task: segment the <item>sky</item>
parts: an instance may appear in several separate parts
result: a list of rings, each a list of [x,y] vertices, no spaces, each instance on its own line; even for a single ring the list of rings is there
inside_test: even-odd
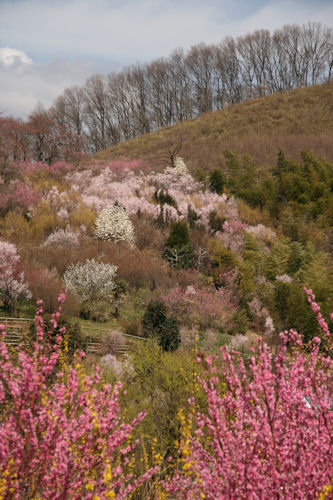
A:
[[[198,43],[217,43],[227,36],[238,36],[260,29],[273,30],[287,24],[300,24],[315,20],[333,28],[333,0],[0,0],[0,113],[25,118],[40,101],[47,108],[66,87],[83,84],[88,77],[96,73],[107,73],[120,70],[127,65],[138,62],[148,62],[156,58],[167,56],[175,49],[181,47],[187,49]]]

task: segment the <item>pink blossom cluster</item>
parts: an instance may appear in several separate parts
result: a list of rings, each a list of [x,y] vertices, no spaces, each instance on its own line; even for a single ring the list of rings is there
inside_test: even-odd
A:
[[[61,177],[67,173],[74,170],[76,167],[71,163],[66,162],[62,161],[58,161],[50,165],[41,162],[29,161],[24,162],[19,162],[18,164],[19,168],[23,174],[35,174],[48,173],[56,177]]]
[[[98,369],[89,376],[84,373],[82,365],[77,361],[75,367],[69,366],[63,360],[65,351],[61,349],[65,332],[58,336],[58,344],[52,347],[47,344],[46,333],[43,329],[43,307],[40,300],[35,320],[37,332],[37,341],[29,353],[21,348],[14,353],[8,350],[4,342],[0,340],[0,403],[1,407],[0,440],[0,498],[15,498],[76,499],[111,498],[124,499],[154,473],[156,469],[150,469],[136,479],[129,465],[136,443],[131,438],[132,431],[145,416],[142,412],[130,423],[124,423],[120,413],[118,400],[121,384],[114,386],[100,384],[100,375]],[[51,318],[56,327],[61,307]],[[62,293],[58,300],[63,303],[64,297]]]
[[[328,337],[330,336],[330,332],[329,327],[323,316],[320,311],[320,307],[315,300],[315,296],[312,290],[307,288],[308,287],[304,287],[304,290],[307,296],[307,300],[311,306],[312,309],[315,314],[319,325],[323,331],[326,336]],[[330,313],[330,318],[333,324],[333,313]]]
[[[26,210],[36,205],[41,198],[41,193],[35,189],[27,182],[24,183],[17,179],[10,182],[9,186],[6,187],[6,191],[4,193],[0,193],[0,209],[13,209],[22,208]]]
[[[110,168],[114,174],[118,176],[122,176],[128,172],[126,171],[136,171],[140,170],[141,171],[145,169],[147,165],[143,160],[139,159],[119,158],[121,159],[116,160],[103,164],[102,168]]]
[[[132,170],[128,169],[123,170],[121,176],[113,173],[112,166],[107,166],[101,170],[96,171],[92,168],[88,168],[82,171],[73,172],[66,177],[66,181],[71,185],[71,190],[81,195],[84,203],[98,212],[116,203],[123,206],[129,216],[135,215],[139,212],[156,219],[161,213],[161,207],[154,198],[155,191],[161,189],[166,191],[176,201],[176,207],[167,204],[163,205],[163,210],[167,215],[169,220],[186,219],[189,207],[193,208],[199,217],[199,223],[208,229],[210,212],[217,211],[232,220],[236,228],[239,219],[236,200],[232,197],[228,199],[225,194],[221,195],[205,190],[202,184],[194,180],[191,175],[169,167],[160,173],[152,173],[145,175],[141,172],[136,173]]]
[[[243,233],[243,231],[248,229],[248,225],[238,220],[225,221],[222,227],[224,233],[225,232],[231,234],[236,234]]]
[[[66,248],[74,248],[79,247],[80,243],[79,237],[80,235],[79,231],[74,231],[68,224],[65,229],[58,229],[49,235],[45,241],[42,246],[45,247],[54,245],[54,246]]]
[[[192,285],[184,290],[179,287],[173,288],[163,299],[169,307],[173,314],[184,324],[190,326],[199,322],[205,327],[219,327],[222,325],[227,329],[233,327],[233,317],[237,309],[236,302],[232,292],[223,287],[217,290],[214,288],[203,288],[195,289]]]
[[[319,355],[318,341],[314,338],[312,351],[309,355],[302,348],[301,336],[294,331],[281,333],[281,346],[275,356],[266,344],[259,343],[258,351],[250,358],[247,368],[238,352],[229,352],[222,346],[220,356],[216,356],[214,361],[208,356],[203,362],[207,373],[201,383],[207,398],[208,414],[197,413],[191,434],[184,437],[180,445],[180,467],[166,484],[169,494],[178,499],[198,498],[215,499],[228,499],[232,498],[269,500],[273,498],[318,498],[322,490],[331,483],[333,472],[333,392],[332,377],[333,359]]]
[[[43,200],[47,202],[50,206],[62,219],[66,219],[69,215],[69,212],[77,208],[78,200],[78,195],[74,196],[69,192],[64,190],[60,192],[57,186],[53,185],[49,191],[44,195]]]

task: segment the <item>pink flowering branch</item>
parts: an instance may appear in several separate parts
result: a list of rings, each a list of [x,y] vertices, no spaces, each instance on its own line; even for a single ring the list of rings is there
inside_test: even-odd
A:
[[[150,469],[136,479],[127,467],[135,446],[130,434],[145,416],[141,413],[130,423],[124,423],[120,414],[119,402],[120,382],[114,387],[102,384],[98,369],[90,376],[86,375],[80,362],[66,368],[66,378],[59,369],[60,343],[51,347],[47,342],[43,328],[43,306],[39,301],[35,321],[37,332],[37,340],[30,354],[19,347],[15,352],[9,351],[5,343],[0,340],[0,403],[1,407],[0,438],[0,498],[32,498],[59,499],[125,498],[144,482],[150,479],[157,469]],[[55,328],[61,305],[52,318]],[[60,294],[58,302],[63,303],[66,294]]]
[[[281,345],[275,357],[267,344],[260,343],[247,365],[236,351],[229,352],[223,346],[213,362],[210,357],[198,361],[205,364],[206,376],[200,382],[206,394],[208,409],[207,414],[197,413],[195,421],[196,425],[188,439],[183,440],[180,447],[180,464],[173,477],[164,483],[170,494],[178,499],[196,498],[217,499],[241,498],[246,499],[317,498],[326,485],[330,485],[333,475],[333,389],[332,378],[333,360],[319,353],[320,338],[314,337],[311,352],[302,348],[302,338],[294,329],[280,334]],[[323,318],[318,315],[319,309],[314,305],[313,310],[324,329]],[[309,291],[310,303],[314,304],[314,295]]]

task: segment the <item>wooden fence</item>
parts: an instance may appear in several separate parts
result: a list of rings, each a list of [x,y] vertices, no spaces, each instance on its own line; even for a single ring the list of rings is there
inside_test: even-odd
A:
[[[124,355],[131,349],[135,348],[135,343],[146,340],[145,338],[131,335],[118,331],[111,331],[105,328],[91,327],[82,327],[82,330],[86,335],[88,339],[87,346],[87,353],[98,355],[102,355],[111,351],[118,355]],[[6,333],[4,340],[6,344],[10,346],[27,345],[27,341],[24,335],[28,332],[30,325],[35,321],[31,319],[0,317],[0,324],[4,325]],[[103,334],[108,337],[107,340],[98,341],[99,334]],[[96,336],[92,337],[90,334],[96,331]]]

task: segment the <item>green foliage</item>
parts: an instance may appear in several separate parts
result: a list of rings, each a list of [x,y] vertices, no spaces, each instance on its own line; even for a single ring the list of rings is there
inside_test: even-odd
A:
[[[134,417],[140,411],[147,411],[147,415],[142,422],[138,431],[137,437],[142,444],[146,435],[146,453],[151,454],[150,442],[152,437],[156,437],[156,451],[160,453],[162,457],[176,456],[175,442],[180,438],[180,424],[178,416],[179,410],[185,407],[188,400],[197,390],[198,402],[202,410],[205,404],[203,392],[201,387],[193,385],[195,372],[198,368],[192,352],[178,351],[174,353],[165,352],[154,338],[150,338],[146,342],[138,344],[137,349],[131,354],[130,361],[134,372],[125,380],[126,392],[122,394],[122,404],[129,416]]]
[[[57,320],[57,327],[53,328],[51,321],[52,317],[50,314],[44,314],[43,318],[44,322],[44,330],[47,336],[45,340],[48,340],[52,343],[56,343],[57,337],[59,336],[63,337],[65,335],[61,331],[64,327],[66,330],[66,336],[68,340],[68,354],[72,357],[77,350],[81,350],[85,351],[87,346],[87,339],[82,331],[80,326],[78,322],[68,318],[64,316],[60,316]],[[33,322],[30,326],[29,335],[32,340],[36,341],[36,327]]]
[[[221,195],[223,192],[225,184],[226,181],[222,170],[220,169],[215,169],[210,173],[209,178],[209,187],[211,191]]]
[[[223,225],[227,218],[219,216],[214,210],[209,213],[209,227],[212,235],[221,230]]]
[[[280,239],[277,243],[272,250],[266,260],[264,266],[264,273],[267,278],[271,280],[275,280],[276,276],[287,274],[288,268],[288,264],[290,260],[291,256],[291,250],[287,240]]]
[[[208,243],[209,256],[212,267],[217,271],[221,272],[232,269],[240,265],[239,259],[237,257],[232,251],[227,248],[218,240],[211,238]]]
[[[289,328],[293,328],[303,335],[304,341],[307,342],[315,336],[321,336],[322,333],[315,316],[307,301],[303,288],[299,283],[291,283],[289,287],[289,292],[287,300],[287,306],[286,323]]]
[[[177,321],[175,318],[167,316],[167,309],[164,303],[158,300],[154,300],[149,303],[142,319],[142,330],[145,337],[156,337],[160,345],[164,351],[173,351],[177,349],[180,343],[180,339],[179,326]]]
[[[223,153],[225,158],[227,173],[228,171],[228,185],[231,189],[235,189],[237,185],[240,174],[241,168],[238,158],[236,154],[229,150],[228,150],[223,151]]]
[[[162,190],[156,190],[154,193],[154,197],[155,201],[159,203],[161,205],[167,204],[176,208],[177,208],[177,204],[173,197],[166,191]]]
[[[95,300],[91,302],[84,302],[81,306],[80,313],[80,317],[86,320],[92,320],[98,322],[106,322],[110,319],[111,315],[111,305],[108,301],[104,300]]]
[[[188,205],[187,220],[191,229],[193,229],[200,218],[200,217],[192,207],[189,203]]]
[[[161,325],[165,322],[167,315],[167,308],[163,301],[158,300],[149,302],[148,304],[142,320],[142,328],[144,336],[147,337],[151,336],[154,331],[160,328]]]
[[[171,229],[170,234],[165,243],[163,255],[170,263],[173,267],[186,269],[193,266],[193,262],[194,254],[190,237],[187,225],[185,221],[181,220],[173,223]]]

